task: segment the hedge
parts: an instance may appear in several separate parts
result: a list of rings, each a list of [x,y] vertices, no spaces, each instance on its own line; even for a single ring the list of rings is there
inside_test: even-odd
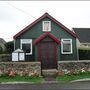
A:
[[[90,60],[90,49],[84,50],[86,49],[80,49],[78,50],[79,54],[79,60]]]

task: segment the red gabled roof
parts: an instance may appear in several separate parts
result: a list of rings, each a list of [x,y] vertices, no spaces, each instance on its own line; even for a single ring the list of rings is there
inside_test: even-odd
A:
[[[76,35],[70,30],[61,23],[59,22],[54,18],[47,13],[46,13],[32,23],[26,27],[18,33],[13,37],[15,39],[16,38],[25,32],[30,28],[36,24],[41,20],[45,18],[46,17],[47,17],[53,21],[57,24],[67,32],[71,34],[72,36],[76,38]]]
[[[38,43],[44,39],[44,38],[48,36],[49,37],[58,44],[60,44],[60,41],[51,34],[49,32],[45,32],[45,33],[38,37],[33,43],[33,45]]]

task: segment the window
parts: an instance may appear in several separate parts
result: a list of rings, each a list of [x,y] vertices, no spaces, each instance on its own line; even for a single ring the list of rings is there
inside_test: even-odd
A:
[[[51,22],[49,21],[43,21],[43,31],[47,31],[45,32],[51,31]]]
[[[61,42],[61,53],[64,54],[72,54],[72,39],[62,39]]]
[[[32,39],[21,39],[21,44],[20,48],[27,54],[25,55],[29,55],[32,54]]]

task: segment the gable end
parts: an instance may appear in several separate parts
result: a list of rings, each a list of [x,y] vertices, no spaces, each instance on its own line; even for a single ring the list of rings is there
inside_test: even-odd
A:
[[[76,34],[74,33],[66,27],[61,23],[51,16],[47,13],[46,13],[32,23],[26,27],[18,33],[13,37],[15,39],[21,35],[25,32],[30,28],[33,26],[46,17],[48,17],[50,19],[62,28],[68,33],[72,35],[72,36],[76,38]]]

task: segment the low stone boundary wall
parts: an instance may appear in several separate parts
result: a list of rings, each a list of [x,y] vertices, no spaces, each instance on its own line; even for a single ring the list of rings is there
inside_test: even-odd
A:
[[[90,71],[90,60],[84,60],[80,61],[58,61],[58,72],[64,71],[66,72],[70,71],[69,72],[71,71],[72,72],[82,71],[82,72],[86,71]]]
[[[19,75],[23,76],[24,75],[28,75],[29,76],[33,74],[36,75],[41,75],[41,63],[39,62],[0,62],[0,75],[2,70],[2,73],[7,73],[11,71],[12,71]],[[90,60],[83,60],[81,61],[58,61],[58,72],[61,72],[62,74],[62,70],[64,73],[72,73],[80,71],[84,72],[85,71],[90,71]]]
[[[0,62],[0,71],[4,72],[2,73],[8,73],[6,72],[12,71],[16,73],[17,74],[21,75],[26,74],[30,76],[30,75],[35,73],[36,74],[41,75],[41,63],[39,62]]]

